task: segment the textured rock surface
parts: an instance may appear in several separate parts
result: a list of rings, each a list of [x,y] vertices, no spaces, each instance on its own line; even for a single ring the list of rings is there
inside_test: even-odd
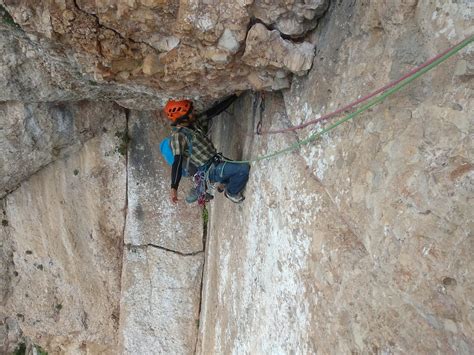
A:
[[[199,321],[200,290],[204,257],[203,253],[186,256],[152,247],[145,248],[131,247],[124,252],[124,270],[122,282],[121,323],[121,346],[123,353],[130,354],[192,354],[195,350]]]
[[[28,104],[17,101],[0,103],[0,150],[2,154],[0,158],[0,198],[13,189],[20,183],[45,166],[58,159],[75,153],[81,148],[83,143],[105,130],[108,123],[115,120],[124,113],[118,106],[112,103],[94,103],[85,101],[77,103],[66,102],[58,103],[34,103]],[[107,117],[102,117],[105,112]]]
[[[281,0],[277,1],[255,0],[251,6],[254,16],[269,26],[274,27],[283,34],[289,36],[298,37],[305,34],[309,30],[316,28],[318,17],[322,15],[328,6],[330,0],[295,0]]]
[[[263,24],[255,24],[249,31],[246,44],[246,48],[242,60],[248,65],[256,67],[263,67],[272,66],[277,68],[289,70],[296,73],[301,72],[305,72],[311,68],[314,52],[314,46],[307,42],[300,44],[295,44],[280,37],[279,31],[269,31]]]
[[[129,153],[128,184],[128,197],[129,201],[126,230],[124,243],[139,246],[145,246],[149,244],[185,254],[194,253],[203,250],[202,238],[203,234],[201,219],[201,208],[183,203],[174,206],[169,200],[169,189],[171,170],[164,162],[159,149],[159,145],[163,138],[170,134],[169,126],[161,119],[152,114],[143,112],[131,112],[129,120],[129,132],[131,140]],[[183,201],[186,193],[191,186],[189,179],[183,178],[179,198]]]
[[[207,250],[203,252],[201,210],[168,204],[168,168],[161,164],[157,146],[167,130],[153,113],[122,110],[108,101],[139,109],[158,108],[168,96],[193,96],[201,108],[214,97],[242,88],[284,88],[290,84],[289,70],[299,73],[309,68],[314,43],[317,51],[308,76],[294,78],[290,89],[282,94],[266,94],[263,129],[286,127],[324,114],[381,86],[474,32],[472,3],[464,1],[334,1],[314,33],[305,39],[298,31],[315,26],[314,15],[327,5],[318,1],[179,1],[50,1],[0,1],[12,13],[22,30],[0,13],[0,120],[1,183],[18,188],[3,198],[0,237],[0,352],[11,349],[25,336],[53,353],[214,353],[474,353],[472,200],[473,196],[473,45],[378,106],[295,153],[253,164],[245,203],[236,207],[219,194],[212,203]],[[213,129],[218,148],[234,159],[259,156],[300,141],[320,126],[285,135],[259,136],[252,134],[259,120],[259,111],[250,94],[242,96],[232,115],[219,118]],[[199,301],[202,271],[205,275],[203,300]],[[101,103],[78,101],[90,97]]]
[[[110,82],[98,81],[93,74],[84,69],[85,65],[89,60],[85,54],[73,53],[69,50],[63,49],[50,40],[40,39],[37,35],[25,33],[17,28],[0,21],[0,48],[5,55],[0,56],[0,101],[47,102],[90,99],[97,101],[109,101],[114,100],[122,102],[128,106],[142,108],[159,106],[162,102],[156,95],[153,89],[135,85],[133,90],[122,84],[115,84]]]
[[[19,342],[27,340],[40,345],[51,353],[116,353],[122,351],[118,344],[130,353],[141,353],[153,348],[180,353],[192,353],[196,344],[203,258],[201,209],[181,204],[177,207],[169,205],[169,167],[164,165],[159,156],[159,142],[170,130],[151,113],[127,112],[115,105],[84,102],[79,104],[68,103],[42,104],[4,103],[4,118],[7,123],[2,131],[8,139],[2,140],[2,149],[8,153],[3,176],[15,181],[20,186],[4,198],[0,244],[1,267],[0,351],[12,351]],[[142,301],[152,292],[156,298],[151,309]],[[147,337],[150,328],[158,331]],[[183,195],[189,185],[183,182]],[[56,146],[61,153],[51,154]],[[127,248],[122,256],[124,242]],[[146,256],[137,259],[137,253]],[[119,318],[122,329],[119,333]]]
[[[184,203],[184,195],[190,186],[185,178],[180,185],[180,201],[178,205],[172,205],[169,199],[170,167],[163,162],[159,150],[159,144],[163,138],[169,134],[169,127],[158,117],[150,113],[132,111],[128,118],[130,141],[128,160],[128,209],[124,240],[126,247],[123,258],[120,346],[123,352],[129,354],[193,354],[197,339],[202,271],[204,261],[203,244],[203,225],[200,208],[195,204],[190,206]]]
[[[10,53],[27,53],[26,59],[18,59],[11,54],[1,62],[7,77],[14,77],[19,63],[37,69],[35,76],[29,78],[21,76],[8,84],[3,96],[11,99],[20,92],[45,85],[44,89],[23,94],[35,98],[56,91],[58,86],[67,90],[64,94],[87,99],[93,91],[95,99],[106,98],[119,101],[129,108],[158,108],[170,96],[196,97],[205,103],[239,90],[288,87],[288,79],[292,73],[305,73],[312,58],[302,61],[294,60],[276,68],[270,63],[257,66],[242,60],[242,53],[246,46],[247,32],[253,18],[260,19],[269,26],[275,25],[282,33],[302,37],[314,27],[327,6],[327,1],[295,2],[258,2],[251,6],[252,2],[227,0],[223,1],[98,1],[43,1],[41,6],[30,0],[0,2],[20,27],[2,25],[5,42],[0,47],[9,48]],[[252,57],[268,58],[267,48],[281,45],[280,32],[276,31],[264,38],[268,41],[266,48],[254,48]],[[285,51],[276,51],[272,54],[276,63],[285,63]],[[313,56],[312,46],[308,44],[305,49],[305,58]],[[71,80],[58,82],[54,78],[67,77]],[[44,69],[49,70],[52,78],[44,74]],[[44,85],[40,78],[46,79]]]
[[[18,189],[5,198],[3,207],[2,226],[0,231],[3,268],[1,289],[0,318],[8,324],[10,336],[15,335],[11,330],[13,324],[20,329],[16,332],[31,338],[52,353],[81,351],[95,353],[115,353],[118,338],[120,286],[125,197],[126,197],[124,159],[119,153],[114,152],[117,141],[113,131],[125,128],[125,117],[121,115],[110,121],[105,127],[110,132],[87,142],[77,154],[54,162],[23,183]],[[12,350],[4,348],[9,344],[2,342],[3,351]]]
[[[473,278],[473,161],[473,104],[472,77],[466,69],[473,60],[473,45],[367,113],[340,127],[299,151],[253,165],[245,203],[238,207],[218,198],[212,207],[205,274],[200,353],[419,353],[472,353],[474,349],[474,328],[472,308]],[[291,90],[284,93],[284,100],[267,94],[263,122],[264,129],[286,127],[327,113],[399,77],[411,68],[474,33],[472,5],[465,3],[398,1],[394,2],[341,2],[333,5],[314,35],[318,50],[312,70],[307,77],[294,80]],[[303,132],[272,136],[246,137],[248,127],[226,122],[216,136],[224,137],[225,153],[250,158],[283,148],[308,136],[315,128],[307,128]],[[256,124],[251,98],[244,98],[235,116]],[[242,133],[230,142],[227,138],[232,127]]]

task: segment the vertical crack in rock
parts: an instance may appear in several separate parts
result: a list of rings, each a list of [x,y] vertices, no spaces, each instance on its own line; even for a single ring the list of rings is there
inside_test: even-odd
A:
[[[122,233],[122,245],[124,244],[123,242],[125,239],[125,233],[127,220],[128,208],[128,185],[129,181],[128,174],[128,147],[129,127],[129,122],[130,110],[128,109],[124,109],[126,122],[125,123],[125,130],[124,134],[125,138],[123,139],[127,142],[125,142],[125,150],[124,154],[125,162],[125,203],[123,211],[124,211],[124,223]]]
[[[128,165],[128,148],[129,126],[129,122],[130,110],[125,108],[124,110],[125,116],[125,129],[124,136],[127,137],[125,148],[124,156],[125,160],[125,201],[123,211],[124,220],[123,224],[122,235],[122,239],[120,243],[121,247],[121,251],[122,257],[120,260],[120,264],[119,268],[120,272],[119,283],[119,293],[122,289],[122,281],[124,269],[124,264],[123,260],[124,250],[125,242],[124,244],[126,230],[128,211],[128,196],[129,188]],[[117,323],[120,324],[121,313],[119,310],[118,315]]]
[[[206,266],[206,256],[205,252],[206,250],[207,234],[208,230],[209,218],[207,207],[203,207],[203,238],[202,236],[203,244],[203,251],[204,255],[202,268],[201,277],[199,296],[198,317],[197,334],[193,353],[197,355],[197,349],[199,341],[199,330],[201,323],[200,321],[201,319],[202,306],[203,300],[204,278],[204,274]]]
[[[198,320],[197,329],[197,334],[193,354],[197,355],[197,349],[199,341],[199,329],[201,325],[201,321],[200,323],[201,317],[203,298],[204,278],[205,265],[206,263],[206,257],[204,256],[203,266],[202,268],[201,279],[199,297],[198,315],[197,313]]]
[[[10,229],[9,224],[8,217],[6,213],[7,207],[7,200],[3,198],[0,202],[0,209],[1,213],[0,218],[2,222],[0,228],[4,229],[3,230],[0,235],[0,263],[1,267],[0,278],[1,283],[0,290],[0,305],[5,306],[10,294],[12,290],[12,286],[11,269],[14,264],[13,261],[13,254],[9,243],[12,239],[10,233]]]

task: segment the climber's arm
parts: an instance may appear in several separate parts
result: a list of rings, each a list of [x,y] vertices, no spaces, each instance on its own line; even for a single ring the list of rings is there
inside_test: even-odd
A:
[[[170,196],[173,203],[175,203],[178,201],[177,196],[177,192],[178,188],[182,175],[182,169],[183,155],[175,155],[174,157],[174,161],[172,166],[171,179],[171,191]]]
[[[235,94],[233,94],[222,101],[213,106],[199,115],[199,121],[202,122],[208,121],[221,113],[225,110],[236,100],[238,96]]]

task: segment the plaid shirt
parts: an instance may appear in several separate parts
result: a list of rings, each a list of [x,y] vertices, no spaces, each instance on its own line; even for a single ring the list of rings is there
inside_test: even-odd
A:
[[[186,157],[190,158],[191,163],[198,167],[205,165],[209,160],[217,154],[217,151],[210,139],[205,135],[202,127],[197,123],[191,128],[183,127],[172,132],[171,147],[174,155],[183,155]],[[191,139],[191,154],[189,157],[189,148],[188,135]]]

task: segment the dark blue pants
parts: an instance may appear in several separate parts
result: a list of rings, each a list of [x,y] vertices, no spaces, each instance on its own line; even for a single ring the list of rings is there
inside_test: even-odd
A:
[[[236,195],[244,189],[249,177],[250,165],[245,163],[222,162],[218,164],[210,167],[209,174],[209,180],[212,182],[218,182],[222,183],[226,185],[227,194]]]

